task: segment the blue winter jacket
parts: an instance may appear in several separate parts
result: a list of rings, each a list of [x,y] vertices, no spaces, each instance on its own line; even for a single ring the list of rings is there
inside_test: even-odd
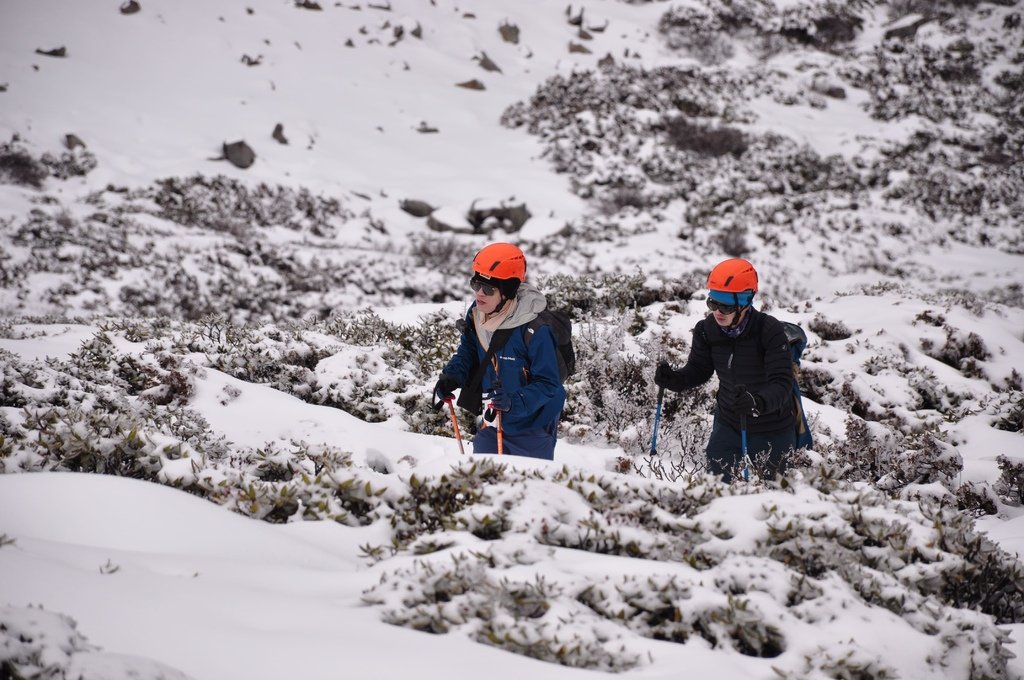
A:
[[[497,375],[493,366],[488,362],[481,384],[484,395],[490,392],[499,377],[504,392],[511,396],[512,408],[502,416],[502,429],[507,435],[553,429],[559,418],[565,401],[565,391],[561,382],[556,343],[551,328],[545,325],[532,330],[527,326],[546,305],[543,296],[523,283],[520,290],[518,308],[506,322],[514,327],[507,340],[495,356],[498,366]],[[469,381],[470,373],[478,363],[483,361],[486,353],[477,336],[473,321],[475,302],[467,314],[466,323],[458,349],[442,371],[464,385]],[[532,332],[533,336],[527,344],[526,335]],[[539,304],[535,296],[541,297]]]

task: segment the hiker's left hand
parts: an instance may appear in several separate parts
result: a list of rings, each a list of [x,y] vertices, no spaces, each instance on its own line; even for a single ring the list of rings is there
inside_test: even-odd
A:
[[[490,395],[490,407],[498,411],[507,412],[511,410],[512,404],[512,395],[505,392],[501,387],[497,387]]]
[[[733,403],[733,409],[736,414],[740,416],[747,416],[758,417],[763,410],[764,406],[764,401],[759,395],[746,391],[739,391],[736,396]]]

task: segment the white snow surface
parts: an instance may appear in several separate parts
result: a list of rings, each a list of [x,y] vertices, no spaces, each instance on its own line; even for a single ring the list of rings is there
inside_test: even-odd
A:
[[[163,177],[220,173],[249,182],[286,183],[337,196],[365,195],[400,236],[422,226],[398,207],[399,199],[421,197],[445,210],[462,211],[473,197],[525,200],[534,216],[523,236],[538,241],[588,210],[544,160],[536,138],[497,124],[506,106],[529,97],[547,76],[592,67],[602,55],[630,52],[650,67],[681,61],[651,34],[665,3],[580,2],[591,25],[609,24],[585,54],[571,53],[564,4],[541,0],[401,0],[325,3],[322,13],[297,9],[291,1],[143,0],[139,14],[121,15],[116,4],[67,0],[1,0],[0,28],[0,140],[16,134],[36,148],[57,151],[65,134],[76,133],[101,160],[96,171],[50,188],[64,199],[113,185],[140,186]],[[464,634],[432,635],[386,624],[361,598],[397,560],[375,565],[360,557],[360,546],[389,540],[382,527],[351,528],[328,522],[262,523],[169,487],[115,477],[70,473],[0,474],[0,601],[0,611],[55,640],[70,635],[68,625],[42,616],[48,611],[71,617],[89,645],[63,649],[72,659],[68,678],[190,677],[198,680],[299,678],[546,679],[594,678],[596,673],[545,663],[475,642]],[[235,446],[295,440],[326,442],[353,452],[356,463],[383,463],[396,475],[443,473],[460,460],[455,440],[409,433],[398,423],[367,424],[339,410],[309,404],[274,390],[207,369],[189,405]],[[648,661],[623,675],[634,678],[774,678],[773,666],[798,669],[801,650],[844,643],[895,668],[901,678],[942,678],[941,669],[920,664],[935,643],[883,609],[853,605],[830,625],[812,626],[778,618],[785,638],[799,642],[779,659],[759,659],[712,648],[701,639],[682,644],[632,640]],[[805,322],[821,309],[877,342],[917,346],[924,329],[895,297],[842,294],[873,281],[864,273],[835,278],[811,276],[817,307],[793,318]],[[767,101],[752,103],[767,127],[787,134],[825,154],[859,152],[857,126],[873,125],[854,98],[825,114],[812,111],[771,123],[793,113]],[[1024,282],[1022,257],[957,244],[920,254],[933,268],[976,290]],[[1024,457],[1021,437],[968,418],[950,427],[964,461],[963,481],[993,481],[996,456]],[[1024,366],[1024,314],[1012,309],[963,321],[977,325],[995,355],[986,367],[995,383]],[[686,573],[689,567],[557,549],[543,569],[558,576]],[[66,356],[96,332],[95,324],[20,326],[27,339],[0,338],[0,348],[32,360]],[[756,539],[743,523],[770,499],[793,507],[812,500],[782,495],[722,498],[719,518],[734,530],[733,546],[750,547]],[[977,523],[1008,552],[1024,556],[1024,515],[1018,507]],[[554,465],[605,472],[618,450],[559,441]],[[247,171],[213,160],[223,143],[239,139],[252,141],[258,161]],[[670,225],[630,260],[687,261],[682,244],[665,245]],[[410,321],[439,308],[457,316],[463,303],[376,309],[385,320]],[[816,360],[860,368],[842,344],[812,347]],[[26,192],[1,186],[4,215],[22,214],[32,207]],[[1013,634],[1011,673],[1024,678],[1024,623],[1005,627]],[[840,432],[845,414],[808,402],[809,416]],[[518,24],[523,38],[517,46],[502,41],[496,29],[503,21]],[[938,379],[965,391],[979,386],[951,369]],[[693,324],[694,312],[672,319],[671,331],[683,336]],[[485,51],[503,72],[484,72],[472,59]],[[777,262],[764,266],[763,280],[801,263]],[[269,132],[283,121],[290,145],[273,143]],[[542,514],[542,493],[516,512]],[[68,58],[56,59],[35,52],[66,45]],[[482,92],[454,86],[475,77],[487,86]],[[229,384],[241,393],[226,405],[217,398]],[[545,461],[509,460],[515,467],[544,468]],[[342,354],[317,368],[329,376]],[[242,55],[262,59],[259,66],[245,67]],[[434,135],[416,131],[422,123],[440,130]],[[540,268],[558,272],[559,262],[540,263]],[[390,47],[399,24],[406,36]]]

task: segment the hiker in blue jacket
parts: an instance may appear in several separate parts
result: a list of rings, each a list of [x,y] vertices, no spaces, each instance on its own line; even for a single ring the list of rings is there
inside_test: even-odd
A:
[[[708,278],[710,314],[695,326],[687,363],[676,371],[663,361],[656,369],[655,382],[659,387],[680,391],[699,387],[717,373],[719,382],[713,426],[706,451],[710,471],[730,481],[734,470],[742,461],[741,418],[747,426],[747,453],[764,476],[772,477],[785,471],[788,453],[795,448],[796,438],[790,346],[782,322],[753,308],[752,300],[759,287],[756,270],[748,260],[734,258],[722,262],[713,269]]]
[[[458,349],[443,370],[435,386],[434,397],[439,403],[450,398],[456,389],[461,389],[458,405],[482,417],[473,442],[474,453],[502,453],[552,460],[560,415],[565,401],[565,391],[562,385],[555,338],[549,325],[528,326],[547,305],[545,296],[526,282],[526,258],[519,248],[509,243],[493,243],[482,249],[474,258],[470,285],[475,293],[475,302],[468,311]]]

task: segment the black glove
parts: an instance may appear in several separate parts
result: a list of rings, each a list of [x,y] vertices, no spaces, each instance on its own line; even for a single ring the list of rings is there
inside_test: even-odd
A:
[[[654,377],[654,382],[658,387],[670,389],[678,391],[678,378],[676,373],[667,362],[662,362],[657,365]]]
[[[733,410],[739,416],[747,416],[758,417],[764,408],[764,400],[758,395],[745,390],[740,390],[737,393],[733,402]]]
[[[434,405],[435,409],[440,409],[445,400],[453,397],[453,391],[461,387],[458,381],[454,378],[446,374],[442,373],[435,385],[433,395],[435,403]]]

